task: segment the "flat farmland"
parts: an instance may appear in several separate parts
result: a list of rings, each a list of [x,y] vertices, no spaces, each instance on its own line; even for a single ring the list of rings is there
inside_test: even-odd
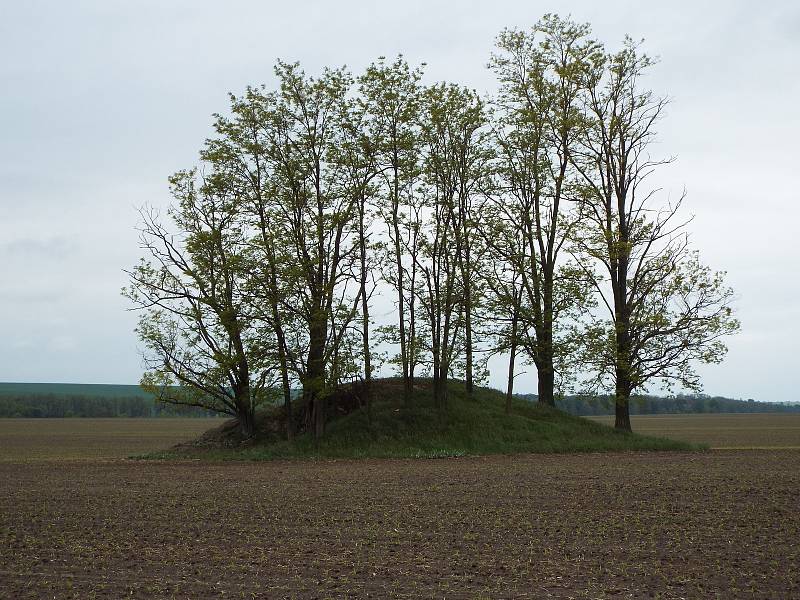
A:
[[[118,458],[138,448],[128,439],[115,448],[104,442],[105,455],[91,442],[91,457],[76,450],[86,437],[71,439],[63,459],[54,450],[38,452],[36,461],[18,455],[0,460],[0,598],[527,598],[789,598],[800,597],[800,513],[797,509],[800,475],[798,450],[719,450],[697,453],[671,452],[500,456],[429,460],[276,461],[266,462],[137,461]],[[189,433],[171,418],[163,423],[141,420],[145,439],[150,426],[175,427],[174,443]],[[7,448],[8,423],[3,423],[1,448]]]
[[[153,418],[65,419],[0,419],[0,462],[14,461],[80,459],[97,459],[120,458],[155,451],[195,437],[222,422],[218,419],[188,418]]]
[[[800,413],[756,413],[752,414],[702,414],[636,415],[631,417],[633,431],[646,435],[664,437],[688,442],[708,444],[711,448],[724,449],[768,449],[785,448],[800,449]],[[613,426],[614,416],[603,416],[590,419]]]

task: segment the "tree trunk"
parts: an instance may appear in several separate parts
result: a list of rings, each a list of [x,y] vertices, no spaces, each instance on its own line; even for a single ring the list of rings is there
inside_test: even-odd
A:
[[[628,293],[628,275],[629,255],[623,252],[617,263],[617,274],[616,281],[612,280],[615,304],[615,429],[627,431],[632,431],[630,420],[629,403],[630,396],[633,389],[631,369],[631,353],[630,314],[627,301]],[[629,239],[627,223],[621,220],[620,227],[620,245],[626,249]]]
[[[364,377],[363,394],[367,410],[368,419],[371,424],[372,418],[372,373],[370,347],[369,328],[369,311],[368,300],[366,294],[366,284],[365,279],[362,279],[362,311],[363,315],[362,330],[362,337],[364,360]]]
[[[247,439],[255,436],[255,408],[251,392],[249,367],[242,340],[238,320],[230,325],[229,333],[232,344],[238,356],[233,388],[234,402],[241,432]]]
[[[309,414],[309,424],[313,431],[315,440],[319,441],[324,432],[325,416],[324,405],[325,399],[323,391],[325,375],[324,368],[324,360],[325,344],[327,337],[327,322],[323,321],[317,316],[311,325],[310,329],[308,361],[304,386],[304,396],[306,397]]]
[[[286,362],[285,351],[281,350],[279,353],[279,357],[281,369],[282,385],[284,401],[286,424],[286,432],[287,440],[291,441],[294,427],[293,416],[291,397],[291,389],[288,374],[288,370]]]
[[[537,335],[538,340],[537,357],[535,363],[537,368],[538,388],[538,403],[550,406],[555,406],[554,383],[554,364],[552,333],[552,327],[548,328],[545,324],[543,328],[538,330]],[[543,320],[547,321],[546,316]]]
[[[408,345],[407,349],[408,355],[408,398],[406,398],[406,408],[413,408],[414,404],[414,370],[416,369],[417,351],[417,318],[414,312],[416,309],[416,297],[415,292],[417,281],[416,251],[412,256],[411,277],[411,281],[409,284],[410,295],[408,303]],[[416,239],[414,243],[416,246]]]
[[[449,366],[446,358],[443,357],[440,361],[439,366],[438,388],[439,390],[439,399],[438,403],[442,412],[448,407],[448,376]]]
[[[245,438],[252,438],[255,434],[255,417],[253,404],[251,399],[249,379],[234,388],[234,398],[240,431]]]
[[[322,393],[318,392],[314,401],[314,434],[315,440],[319,441],[322,437],[324,433],[325,415],[324,397]]]
[[[617,381],[615,389],[615,428],[619,430],[632,431],[630,419],[630,413],[629,406],[631,390],[629,381],[627,381],[627,374],[618,369],[617,372]]]
[[[466,390],[468,397],[472,397],[474,387],[473,380],[473,361],[472,318],[472,292],[470,247],[467,237],[469,233],[466,229],[464,232],[465,256],[462,262],[462,276],[464,288],[465,338],[465,374]]]
[[[468,397],[472,397],[474,388],[473,379],[473,358],[472,335],[471,308],[471,286],[467,284],[465,290],[465,353],[466,363],[465,367],[466,371],[465,376],[466,386],[466,390]]]
[[[286,338],[281,320],[277,297],[278,291],[276,269],[272,255],[270,253],[271,299],[271,307],[275,333],[277,338],[279,366],[281,375],[282,387],[284,402],[286,422],[286,432],[287,440],[291,440],[293,436],[293,419],[291,397],[291,392],[288,367]]]
[[[273,322],[273,326],[277,339],[279,365],[281,376],[286,422],[286,432],[287,440],[291,440],[293,436],[293,421],[290,384],[289,379],[286,340],[279,308],[277,274],[277,268],[273,245],[270,237],[267,232],[267,220],[263,204],[258,204],[262,242],[266,250],[269,270],[269,285],[270,305]]]
[[[365,224],[365,200],[362,196],[359,205],[359,239],[360,261],[360,292],[362,308],[362,348],[364,364],[364,383],[362,387],[363,400],[367,408],[368,421],[371,425],[372,419],[371,377],[372,373],[370,349],[369,322],[369,305],[367,293],[367,281],[368,277],[367,264],[367,256]]]
[[[547,357],[543,357],[537,365],[538,387],[538,403],[550,406],[555,406],[554,395],[554,371],[553,367],[552,356]]]
[[[397,270],[397,278],[399,329],[401,359],[403,383],[404,402],[408,404],[410,395],[408,351],[406,341],[405,306],[402,259],[399,239],[395,240],[395,254]],[[399,228],[395,224],[395,236],[399,236]]]
[[[628,320],[627,315],[622,315],[618,322],[618,326],[616,334],[616,343],[615,394],[615,428],[619,430],[631,431],[629,403],[633,387],[631,380],[630,365],[630,340]]]
[[[437,333],[434,331],[434,337],[432,351],[432,357],[433,365],[432,369],[433,379],[433,387],[434,403],[437,409],[441,411],[441,392],[440,369],[440,363],[441,351]]]
[[[399,221],[399,190],[397,160],[397,152],[395,148],[394,161],[394,174],[392,208],[392,223],[394,242],[395,265],[397,270],[397,282],[399,326],[400,347],[403,382],[403,392],[404,404],[408,406],[411,393],[409,375],[409,359],[406,335],[404,287],[401,243]]]
[[[555,407],[554,380],[553,313],[553,298],[554,276],[552,266],[544,266],[543,271],[543,302],[541,318],[541,330],[537,332],[539,357],[537,362],[538,380],[538,401],[543,404]]]
[[[417,356],[416,308],[417,264],[417,257],[418,231],[416,227],[413,227],[412,249],[410,258],[411,260],[411,277],[409,285],[410,294],[409,301],[409,325],[408,344],[407,348],[409,368],[408,378],[409,396],[407,399],[407,408],[412,408],[414,404],[414,393],[415,371]]]
[[[514,382],[515,362],[517,350],[518,322],[519,318],[519,311],[515,305],[512,316],[512,324],[510,346],[510,354],[508,370],[508,375],[506,399],[505,410],[506,414],[510,414],[511,410]]]
[[[452,308],[450,302],[452,292],[451,283],[453,275],[451,272],[448,276],[448,290],[446,294],[444,317],[444,322],[441,335],[440,344],[439,378],[440,390],[440,401],[442,409],[446,409],[448,402],[448,385],[450,358],[452,353],[451,330],[451,318]]]
[[[255,422],[254,413],[251,408],[241,408],[237,417],[241,433],[246,438],[252,438],[255,434]]]

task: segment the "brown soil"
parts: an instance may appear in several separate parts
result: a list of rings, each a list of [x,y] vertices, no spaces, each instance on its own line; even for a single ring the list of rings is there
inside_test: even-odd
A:
[[[340,597],[533,598],[788,598],[800,596],[800,515],[798,504],[800,451],[718,451],[702,454],[666,453],[499,457],[417,461],[278,462],[225,464],[110,461],[0,463],[0,598],[336,598]]]

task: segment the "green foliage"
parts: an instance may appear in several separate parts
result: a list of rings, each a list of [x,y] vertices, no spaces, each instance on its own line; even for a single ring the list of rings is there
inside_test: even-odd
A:
[[[496,182],[489,196],[486,233],[493,263],[504,262],[506,268],[495,268],[488,274],[490,287],[498,293],[495,300],[501,312],[517,316],[518,340],[501,339],[502,346],[519,345],[535,365],[546,396],[543,401],[550,404],[555,392],[568,389],[579,364],[576,360],[581,339],[577,331],[582,317],[595,303],[585,278],[573,260],[565,259],[563,250],[577,222],[573,202],[580,177],[571,156],[589,128],[581,106],[585,75],[603,48],[590,37],[590,27],[553,15],[547,15],[530,30],[505,30],[497,37],[497,51],[489,64],[500,84],[493,125],[498,158],[495,167]]]
[[[132,284],[123,292],[142,313],[138,329],[148,368],[141,385],[165,401],[234,415],[252,435],[255,408],[283,392],[285,411],[291,412],[291,386],[300,387],[318,439],[324,432],[327,397],[346,383],[369,379],[382,355],[403,374],[407,407],[412,405],[413,379],[423,373],[433,376],[437,407],[447,407],[447,380],[463,376],[469,389],[486,376],[489,356],[509,352],[509,395],[513,385],[516,360],[536,365],[541,403],[552,405],[557,394],[574,390],[578,376],[586,376],[588,393],[614,389],[620,408],[651,383],[700,390],[696,364],[720,362],[726,351],[723,339],[740,328],[732,312],[733,291],[691,251],[677,204],[657,203],[657,193],[644,183],[651,171],[668,161],[651,157],[650,148],[666,101],[641,88],[641,77],[653,63],[628,37],[619,52],[609,52],[592,35],[590,26],[547,14],[529,30],[502,31],[490,65],[500,84],[496,98],[486,98],[456,82],[422,83],[422,68],[412,68],[401,55],[391,62],[381,57],[357,77],[340,67],[309,76],[298,63],[276,62],[274,89],[248,87],[241,96],[230,95],[230,112],[214,116],[214,133],[200,152],[201,167],[178,172],[170,180],[175,201],[164,223],[155,211],[143,211],[142,247],[147,257],[128,272]],[[398,312],[373,326],[370,301],[388,290]],[[619,427],[630,427],[621,411]]]

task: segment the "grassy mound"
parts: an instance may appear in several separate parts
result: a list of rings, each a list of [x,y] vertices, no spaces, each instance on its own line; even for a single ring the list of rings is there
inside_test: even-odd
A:
[[[505,397],[500,391],[478,387],[470,399],[462,382],[450,382],[448,409],[441,413],[434,407],[430,381],[421,381],[415,386],[412,408],[403,407],[400,381],[393,378],[374,381],[374,397],[371,423],[365,409],[361,408],[345,393],[331,399],[325,437],[317,444],[309,433],[298,435],[290,443],[278,435],[277,412],[263,415],[259,426],[260,434],[256,440],[243,444],[237,443],[235,423],[223,425],[192,443],[180,445],[165,453],[150,454],[147,458],[198,457],[223,460],[259,460],[281,458],[427,458],[493,454],[671,450],[699,450],[701,446],[665,439],[620,432],[604,425],[545,406],[514,399],[511,414],[504,414]]]

